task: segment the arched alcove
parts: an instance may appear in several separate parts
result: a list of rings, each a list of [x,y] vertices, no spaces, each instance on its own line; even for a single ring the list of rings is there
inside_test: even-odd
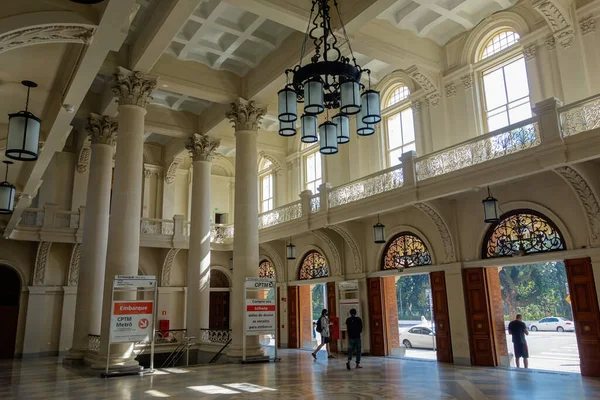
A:
[[[0,315],[2,315],[2,324],[0,328],[0,359],[13,358],[15,353],[15,349],[17,332],[19,311],[21,288],[21,280],[16,270],[4,264],[0,264]]]

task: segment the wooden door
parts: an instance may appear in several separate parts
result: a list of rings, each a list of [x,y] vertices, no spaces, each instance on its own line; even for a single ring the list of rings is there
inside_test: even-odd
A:
[[[280,321],[281,308],[280,307],[280,297],[281,299],[280,292],[280,287],[277,287],[276,293],[277,297],[277,313],[276,317],[277,325],[277,333],[278,331],[277,338],[277,342],[276,344],[277,348],[281,348],[281,331],[282,327]]]
[[[437,351],[437,361],[442,362],[453,363],[451,339],[449,318],[445,277],[445,272],[440,271],[430,273],[430,279],[432,296],[433,310],[433,318],[435,322],[436,347]]]
[[[497,366],[496,362],[494,342],[492,331],[491,321],[487,290],[486,273],[484,268],[471,268],[463,271],[468,324],[469,332],[471,359],[472,366]]]
[[[214,330],[225,330],[229,329],[229,302],[230,292],[210,292],[210,299],[209,322],[209,329]]]
[[[566,269],[577,340],[580,359],[581,375],[586,376],[600,377],[600,314],[596,289],[591,262],[589,258],[582,259],[566,260]]]
[[[331,317],[337,317],[337,313],[336,290],[336,282],[327,282],[327,305],[330,318]],[[330,344],[330,351],[333,353],[337,352],[338,348],[338,340],[332,340]],[[338,327],[338,333],[339,331],[339,325]]]
[[[298,304],[299,296],[299,286],[289,286],[288,289],[288,348],[299,348],[299,308]]]
[[[15,348],[17,329],[19,306],[0,306],[0,314],[2,317],[2,323],[0,327],[0,359],[13,358],[15,353]]]
[[[384,331],[385,327],[383,317],[383,306],[381,284],[381,278],[369,278],[368,283],[369,316],[370,338],[370,354],[374,356],[386,356]]]

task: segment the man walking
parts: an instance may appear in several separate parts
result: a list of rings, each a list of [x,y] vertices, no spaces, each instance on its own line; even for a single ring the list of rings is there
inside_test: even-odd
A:
[[[516,314],[516,320],[509,323],[508,328],[509,334],[513,335],[512,336],[512,340],[514,347],[514,353],[516,365],[518,369],[520,366],[520,359],[522,356],[524,363],[524,368],[528,368],[528,348],[525,336],[528,335],[527,325],[522,321],[522,314]]]
[[[355,309],[350,309],[350,317],[346,319],[346,324],[349,343],[348,346],[348,359],[345,367],[349,370],[351,369],[350,364],[352,357],[354,351],[356,351],[356,368],[358,369],[363,368],[360,366],[361,356],[361,335],[363,326],[361,318],[356,316],[357,312]]]

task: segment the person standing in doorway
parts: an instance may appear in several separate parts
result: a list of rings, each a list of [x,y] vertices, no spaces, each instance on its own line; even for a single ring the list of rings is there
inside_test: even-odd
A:
[[[350,317],[346,319],[346,323],[348,338],[348,359],[345,367],[349,370],[351,369],[350,364],[352,357],[353,353],[356,352],[356,368],[358,369],[363,368],[360,366],[361,356],[361,335],[363,326],[361,318],[356,316],[357,312],[355,309],[350,309]]]
[[[330,351],[330,346],[329,344],[331,340],[330,329],[331,323],[329,322],[328,313],[327,309],[323,309],[321,316],[317,322],[316,330],[321,336],[321,343],[315,350],[312,355],[315,360],[317,359],[317,354],[323,346],[326,346],[326,350],[328,355],[328,359],[334,358]]]
[[[522,315],[517,313],[516,319],[509,323],[508,328],[509,334],[513,335],[512,336],[512,340],[514,347],[514,353],[516,365],[518,369],[520,366],[520,359],[522,356],[524,364],[524,368],[528,368],[528,349],[527,342],[525,336],[528,335],[527,325],[522,321]]]

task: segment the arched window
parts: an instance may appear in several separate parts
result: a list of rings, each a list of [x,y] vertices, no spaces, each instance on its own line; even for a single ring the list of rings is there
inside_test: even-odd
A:
[[[512,211],[503,215],[499,223],[490,227],[483,243],[482,254],[482,258],[506,257],[511,256],[565,250],[566,246],[562,235],[558,228],[552,221],[542,214],[536,211],[528,209],[521,209]]]
[[[525,60],[522,54],[515,57],[513,53],[505,59],[499,59],[495,65],[482,73],[487,131],[494,131],[532,117],[529,93],[529,88]],[[491,57],[517,43],[520,35],[511,30],[504,30],[492,37],[483,47],[480,60]]]
[[[409,232],[402,232],[391,239],[386,246],[382,262],[382,270],[410,268],[427,265],[432,265],[431,255],[422,239],[415,235]]]
[[[299,273],[299,280],[307,280],[321,278],[329,276],[329,272],[327,262],[323,255],[316,251],[311,251],[306,254],[303,260]]]
[[[275,278],[275,271],[274,267],[270,261],[265,259],[260,262],[259,267],[259,278]]]
[[[318,189],[322,182],[322,170],[321,155],[318,151],[318,146],[315,146],[315,150],[303,156],[304,164],[304,190],[311,190],[313,194],[318,193]]]
[[[212,269],[210,271],[210,287],[213,288],[228,288],[229,286],[229,280],[225,274],[226,273],[224,273],[218,270]]]
[[[399,157],[404,153],[412,150],[416,150],[415,131],[412,111],[410,102],[407,101],[410,91],[407,86],[401,85],[394,89],[385,103],[387,111],[384,109],[386,136],[385,134],[386,156],[387,168],[400,164]]]
[[[259,180],[260,184],[259,188],[260,192],[260,212],[263,213],[272,210],[274,207],[274,184],[273,165],[271,161],[265,158],[263,158],[260,163],[259,168]]]

